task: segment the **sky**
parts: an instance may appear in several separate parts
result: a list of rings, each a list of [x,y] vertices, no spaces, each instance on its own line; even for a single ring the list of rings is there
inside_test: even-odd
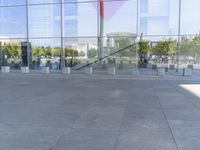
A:
[[[148,13],[138,14],[143,17],[138,18],[143,19],[146,23],[144,27],[147,28],[149,34],[177,34],[178,22],[178,0],[148,0],[152,2],[150,2],[147,7]],[[105,15],[104,34],[115,32],[124,32],[137,33],[137,7],[136,0],[129,0],[127,1],[109,2],[105,2]],[[9,36],[14,35],[20,36],[18,35],[26,36],[26,12],[24,6],[19,6],[15,7],[0,7],[0,21],[1,25],[0,30],[0,35],[4,34]],[[97,36],[97,9],[95,3],[87,2],[82,3],[78,3],[78,11],[77,16],[71,16],[78,20],[78,26],[77,24],[78,32],[78,36]],[[186,34],[194,34],[199,32],[200,26],[200,16],[199,12],[200,0],[182,0],[182,6],[181,29],[181,33]],[[5,0],[7,5],[13,4],[17,5],[21,5],[25,4],[25,0]],[[45,23],[44,16],[42,21],[38,23],[38,28],[44,27]],[[35,5],[35,15],[41,16],[46,14],[36,14],[41,11],[37,11],[37,7]],[[37,2],[41,2],[41,0],[30,0],[29,2]],[[168,9],[165,10],[165,5],[169,5]],[[54,14],[53,13],[54,19],[59,17]],[[73,1],[75,0],[65,0],[65,2]],[[55,3],[60,0],[54,0]],[[142,1],[147,2],[147,0],[139,0]],[[59,9],[55,12],[59,13]],[[163,18],[167,18],[167,22]],[[34,8],[31,5],[30,8]],[[48,25],[45,26],[48,28]],[[65,18],[69,18],[69,16]],[[49,1],[51,0],[44,0]],[[89,0],[84,0],[85,1]]]

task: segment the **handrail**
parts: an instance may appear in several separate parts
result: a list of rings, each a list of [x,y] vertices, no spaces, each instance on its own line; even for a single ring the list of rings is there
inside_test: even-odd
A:
[[[113,55],[120,52],[125,50],[135,45],[133,44],[132,44],[128,46],[118,50],[108,55],[101,58],[99,58],[96,60],[92,62],[80,67],[75,69],[76,71],[79,70],[80,70],[93,64],[98,62],[99,61],[100,61]]]

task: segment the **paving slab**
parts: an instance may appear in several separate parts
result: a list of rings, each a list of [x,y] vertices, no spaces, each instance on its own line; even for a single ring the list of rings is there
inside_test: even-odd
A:
[[[120,76],[110,77],[112,76],[101,76],[95,75],[91,76],[81,75],[74,75],[66,76],[58,74],[52,74],[44,75],[31,73],[26,75],[12,73],[7,75],[0,74],[0,149],[5,150],[196,150],[200,149],[199,141],[200,137],[200,99],[197,94],[187,90],[182,85],[200,84],[200,81],[192,78],[155,77],[143,76],[136,77]]]

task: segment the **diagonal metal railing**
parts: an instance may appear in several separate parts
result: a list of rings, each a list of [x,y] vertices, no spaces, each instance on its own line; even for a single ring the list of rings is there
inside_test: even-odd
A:
[[[101,58],[99,58],[95,60],[92,62],[86,64],[75,69],[73,69],[77,71],[89,66],[91,66],[91,65],[103,60],[118,53],[120,52],[128,49],[135,45],[135,44],[136,43],[132,44],[123,48],[120,49],[112,53]]]

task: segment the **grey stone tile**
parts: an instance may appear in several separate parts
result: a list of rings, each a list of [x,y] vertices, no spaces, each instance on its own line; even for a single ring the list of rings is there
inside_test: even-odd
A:
[[[127,109],[136,109],[134,108],[138,109],[136,108],[147,109],[158,109],[162,108],[160,106],[160,104],[158,100],[144,99],[146,100],[140,99],[133,101],[129,101],[127,105]]]
[[[31,74],[25,75],[17,74],[13,74],[4,75],[0,74],[1,78],[0,83],[0,149],[5,150],[48,150],[53,147],[56,150],[121,150],[176,150],[176,146],[170,133],[162,109],[163,107],[167,118],[176,120],[177,121],[169,122],[180,150],[199,150],[199,124],[197,120],[200,120],[199,108],[200,104],[198,98],[179,86],[181,84],[186,84],[186,82],[168,81],[164,79],[131,79],[105,78],[93,76],[80,76],[44,75],[35,75]],[[181,124],[177,120],[182,120]],[[187,120],[191,120],[190,124]]]
[[[136,135],[133,133],[127,133],[122,132],[120,136],[116,145],[116,150],[177,150],[176,144],[175,144],[173,140],[168,138],[163,138],[159,139],[160,136],[158,136],[155,134],[147,136],[146,134],[144,135]]]
[[[148,137],[149,135],[154,136],[158,139],[172,139],[172,137],[169,126],[168,125],[166,120],[159,120],[141,119],[132,119],[125,117],[123,120],[120,131],[126,133],[131,133],[135,135],[137,137],[141,136],[144,137]]]
[[[174,96],[175,97],[182,96],[182,94],[174,88],[172,87],[171,86],[171,90],[165,89],[161,90],[157,90],[156,93],[158,96],[166,96],[173,97]]]
[[[1,121],[0,126],[0,142],[1,144],[3,140],[4,140],[9,136],[13,134],[16,130],[20,128],[20,126],[18,126],[7,124],[3,124]]]
[[[192,105],[195,105],[200,112],[200,98],[192,98],[194,99],[189,99],[190,102],[194,104]]]
[[[155,109],[139,108],[127,108],[125,113],[125,117],[129,117],[131,119],[145,119],[160,120],[165,120],[165,117],[162,110],[160,109]]]
[[[30,117],[26,115],[28,114],[12,111],[9,112],[1,112],[0,115],[0,122],[4,124],[8,124],[16,126],[20,126],[24,125],[24,124],[26,120],[26,118]]]
[[[183,98],[183,100],[169,99],[168,100],[164,100],[160,101],[161,104],[164,109],[170,109],[185,110],[194,110],[196,109],[195,105],[188,100],[184,100]]]
[[[86,113],[87,114],[101,115],[108,116],[118,116],[120,117],[124,115],[125,109],[126,108],[111,107],[107,107],[93,106],[94,107],[90,107]]]
[[[5,147],[11,150],[16,148],[17,149],[27,149],[41,150],[41,149],[45,150],[49,150],[62,135],[67,131],[66,129],[58,128],[50,128],[46,127],[44,128],[38,127],[40,128],[32,127],[27,127],[25,126],[23,127],[15,132],[15,133],[11,135],[6,139],[3,142]]]
[[[100,115],[88,114],[84,115],[80,118],[80,119],[76,121],[75,125],[72,127],[77,128],[92,129],[108,131],[118,131],[120,128],[122,119],[122,115],[121,117],[119,116]]]
[[[176,121],[170,120],[169,123],[176,141],[178,146],[179,150],[196,150],[200,149],[200,145],[199,141],[200,137],[200,121]]]
[[[70,114],[81,114],[86,113],[91,106],[78,105],[68,104],[67,103],[60,105],[62,104],[56,104],[44,103],[40,103],[36,102],[38,103],[30,103],[26,105],[27,106],[20,109],[24,112],[31,113],[53,113]]]
[[[186,110],[181,109],[175,110],[177,109],[165,109],[165,113],[168,120],[178,120],[193,121],[200,121],[200,112],[198,110],[194,109],[195,110],[185,109]]]
[[[115,132],[104,131],[98,130],[100,131],[94,130],[76,129],[72,129],[71,131],[66,134],[60,139],[52,150],[114,150],[114,147],[117,137],[118,134]]]
[[[28,115],[26,119],[24,124],[28,126],[39,127],[49,127],[62,128],[66,128],[73,127],[74,124],[76,120],[80,118],[80,115],[74,114],[67,114],[51,113],[39,113],[32,115]]]
[[[128,100],[126,99],[114,99],[104,98],[103,100],[101,99],[94,104],[94,106],[107,107],[114,107],[125,108],[127,106],[128,102]]]

